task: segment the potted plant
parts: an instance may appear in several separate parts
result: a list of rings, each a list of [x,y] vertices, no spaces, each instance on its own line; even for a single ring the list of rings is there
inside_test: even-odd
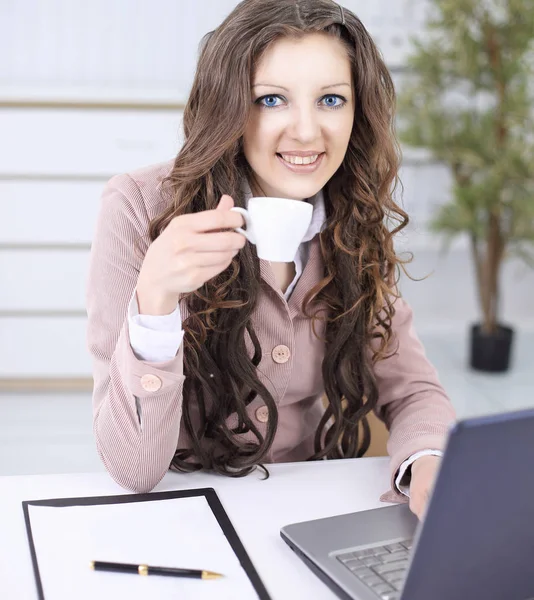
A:
[[[468,236],[476,274],[476,283],[482,320],[471,327],[471,366],[478,370],[497,372],[508,370],[514,331],[499,320],[500,272],[505,258],[515,255],[534,265],[534,77],[534,0],[428,0],[428,24],[420,39],[414,39],[405,79],[399,93],[399,131],[401,141],[408,145],[426,149],[437,159],[449,167],[453,178],[453,192],[450,201],[438,210],[430,225],[431,230],[444,236],[447,243],[460,234]]]

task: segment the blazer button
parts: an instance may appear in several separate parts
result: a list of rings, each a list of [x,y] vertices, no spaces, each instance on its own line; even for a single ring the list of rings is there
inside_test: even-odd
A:
[[[162,381],[158,376],[151,374],[146,374],[141,377],[140,381],[142,386],[144,390],[151,392],[155,392],[159,390],[162,386]]]
[[[289,359],[291,355],[290,351],[288,347],[284,345],[277,345],[272,351],[272,357],[275,362],[279,364],[286,363]]]
[[[267,405],[266,407],[265,405],[260,407],[256,410],[256,417],[258,421],[262,423],[266,423],[269,418]]]

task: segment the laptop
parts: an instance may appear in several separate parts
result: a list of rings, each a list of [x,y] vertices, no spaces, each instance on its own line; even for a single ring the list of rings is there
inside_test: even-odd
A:
[[[421,524],[405,504],[288,525],[281,530],[281,537],[313,571],[341,598],[349,600],[527,600],[534,598],[534,409],[461,420],[450,429],[445,452],[424,520]]]

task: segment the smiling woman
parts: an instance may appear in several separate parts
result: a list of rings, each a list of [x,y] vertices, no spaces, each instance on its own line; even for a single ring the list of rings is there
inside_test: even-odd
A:
[[[253,106],[243,137],[244,154],[253,171],[257,194],[301,200],[312,196],[328,182],[343,162],[351,135],[354,118],[354,110],[351,65],[345,44],[325,33],[315,33],[301,38],[283,38],[272,44],[264,54],[255,71],[253,89]]]
[[[395,94],[391,77],[370,35],[356,15],[329,0],[244,0],[203,42],[192,90],[184,112],[184,144],[174,161],[114,177],[105,189],[93,246],[88,287],[89,345],[95,362],[94,427],[98,450],[111,475],[122,485],[142,492],[154,488],[169,467],[186,472],[203,469],[240,477],[269,462],[363,457],[370,445],[368,416],[373,413],[388,426],[393,491],[403,500],[412,462],[440,451],[455,413],[413,329],[411,309],[397,292],[397,274],[403,262],[395,253],[393,237],[409,220],[392,196],[400,168],[398,146],[393,132]],[[241,216],[230,208],[246,208],[252,195],[309,202],[313,208],[311,223],[292,262],[273,264],[259,258],[255,247],[233,230],[242,226]],[[418,494],[428,488],[437,458],[430,469],[415,469],[412,485]]]

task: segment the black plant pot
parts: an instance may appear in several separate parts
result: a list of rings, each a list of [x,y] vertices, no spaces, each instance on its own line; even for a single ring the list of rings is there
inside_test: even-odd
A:
[[[470,364],[473,369],[488,372],[504,372],[509,369],[514,333],[512,328],[500,325],[495,333],[489,334],[483,332],[480,324],[476,324],[471,327],[471,353]]]

